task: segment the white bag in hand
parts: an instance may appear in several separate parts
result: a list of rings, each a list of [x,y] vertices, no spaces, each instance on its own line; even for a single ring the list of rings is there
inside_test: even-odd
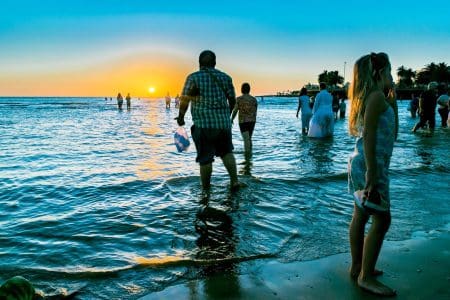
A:
[[[178,152],[182,152],[187,150],[188,149],[190,144],[189,137],[185,128],[180,126],[175,132],[174,137],[174,141]]]

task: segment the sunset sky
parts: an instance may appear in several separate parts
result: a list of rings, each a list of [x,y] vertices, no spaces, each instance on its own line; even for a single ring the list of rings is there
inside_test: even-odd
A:
[[[325,70],[338,70],[343,76],[346,61],[346,81],[350,80],[352,66],[355,60],[366,53],[383,51],[389,54],[394,70],[401,65],[416,70],[431,62],[450,62],[450,1],[319,1],[230,1],[88,0],[59,1],[48,0],[36,1],[2,0],[0,14],[0,96],[113,96],[120,92],[142,97],[160,97],[169,92],[174,96],[180,92],[186,75],[198,68],[198,54],[205,49],[212,49],[217,55],[217,68],[232,75],[237,91],[244,80],[252,84],[252,93],[258,95],[296,89],[309,82],[316,83],[318,74]],[[149,87],[155,87],[155,93],[149,94]]]

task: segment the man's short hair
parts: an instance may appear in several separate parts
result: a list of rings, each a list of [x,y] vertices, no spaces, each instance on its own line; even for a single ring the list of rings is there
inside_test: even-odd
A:
[[[202,51],[199,57],[199,61],[200,67],[215,67],[216,63],[216,58],[215,53],[210,50],[206,50]]]
[[[250,91],[250,85],[247,83],[243,83],[241,87],[241,92],[244,94],[248,94]]]
[[[321,90],[326,89],[327,86],[325,82],[321,82],[320,81],[319,86]]]

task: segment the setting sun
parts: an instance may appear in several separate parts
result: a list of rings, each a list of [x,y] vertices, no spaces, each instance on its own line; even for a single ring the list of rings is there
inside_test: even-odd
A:
[[[154,93],[155,92],[155,88],[153,87],[149,87],[148,91],[150,92],[148,93]]]

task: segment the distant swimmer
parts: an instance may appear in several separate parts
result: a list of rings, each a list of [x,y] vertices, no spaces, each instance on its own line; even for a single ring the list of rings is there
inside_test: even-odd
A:
[[[122,110],[123,101],[123,97],[120,92],[119,94],[118,92],[117,98],[117,102],[119,110]]]
[[[166,109],[169,108],[170,110],[171,102],[171,98],[169,93],[168,92],[165,98],[165,101]]]
[[[180,98],[178,94],[177,95],[175,98],[175,108],[179,108],[180,102]]]
[[[126,97],[127,109],[128,110],[130,110],[131,106],[131,97],[129,93],[128,93]]]

